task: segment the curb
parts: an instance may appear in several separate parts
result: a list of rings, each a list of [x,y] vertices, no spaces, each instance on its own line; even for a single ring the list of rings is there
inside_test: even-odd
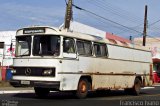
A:
[[[14,91],[16,90],[9,91],[11,90],[7,91],[6,90],[4,91],[0,91],[0,94],[8,94],[21,93],[35,93],[35,91],[33,90],[20,90]]]

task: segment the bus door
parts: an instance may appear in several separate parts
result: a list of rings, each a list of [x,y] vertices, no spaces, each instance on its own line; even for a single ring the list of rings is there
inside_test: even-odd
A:
[[[76,71],[78,66],[78,62],[76,50],[75,41],[73,38],[64,37],[63,40],[63,61],[62,62],[63,66],[63,70],[68,71],[66,72]]]
[[[75,42],[73,38],[64,38],[63,41],[63,57],[65,58],[72,59],[76,59],[77,57],[76,51],[75,48]]]
[[[154,63],[154,67],[153,78],[155,83],[159,83],[160,81],[160,63]]]

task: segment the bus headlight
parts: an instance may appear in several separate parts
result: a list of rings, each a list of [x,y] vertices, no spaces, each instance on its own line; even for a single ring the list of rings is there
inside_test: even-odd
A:
[[[47,69],[43,71],[43,75],[47,76],[48,74],[49,76],[53,74],[53,73],[52,69]]]
[[[14,70],[11,70],[12,75],[13,74],[16,74],[16,70],[12,69]]]

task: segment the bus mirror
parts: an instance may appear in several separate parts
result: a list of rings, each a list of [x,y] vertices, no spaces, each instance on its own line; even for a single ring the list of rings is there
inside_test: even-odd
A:
[[[12,49],[13,43],[11,43],[10,47],[10,51],[12,51]]]

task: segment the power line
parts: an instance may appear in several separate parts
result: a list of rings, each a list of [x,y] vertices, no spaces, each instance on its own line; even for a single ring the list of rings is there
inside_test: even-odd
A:
[[[80,14],[79,17],[77,17],[76,19],[79,19],[82,18],[81,20],[84,20],[83,17],[89,16],[89,17],[92,17],[92,19],[95,19],[94,24],[93,24],[93,22],[91,24],[89,20],[87,23],[90,23],[90,24],[94,25],[94,26],[97,26],[97,25],[101,27],[105,27],[106,28],[107,27],[108,30],[109,28],[113,27],[113,28],[116,28],[116,29],[123,30],[123,31],[126,31],[126,29],[123,28],[123,27],[121,27],[110,22],[104,20],[102,20],[99,18],[91,14],[88,14],[88,15],[85,14]],[[86,18],[85,18],[85,21],[86,21]],[[100,25],[98,25],[99,23]],[[114,32],[115,34],[117,34]],[[84,16],[82,17],[82,16]],[[90,16],[89,15],[90,15]],[[106,23],[106,24],[105,23]]]
[[[158,20],[149,25],[150,26],[152,26],[159,22],[160,22],[160,20]]]
[[[120,26],[125,28],[136,32],[142,35],[144,34],[142,33],[141,32],[128,27],[123,25],[119,23],[106,18],[99,15],[90,11],[80,7],[74,4],[72,4],[73,6],[74,7],[79,10],[81,10],[91,14],[98,17],[102,19],[113,23]],[[157,40],[160,41],[160,39],[158,39],[152,36],[148,35],[146,35],[152,37],[152,38]]]
[[[148,29],[149,27],[151,30],[151,26],[153,30],[158,31],[160,31],[160,28],[158,27],[152,27],[154,25],[158,23],[159,21],[160,23],[160,20],[158,20],[152,23],[153,24],[148,25]]]
[[[106,18],[92,12],[88,10],[87,10],[75,5],[74,3],[73,6],[77,9],[82,10],[96,16],[107,21],[111,22],[115,24],[123,27],[130,30],[134,31],[138,33],[139,33],[143,34],[141,32],[128,27],[123,25],[119,23]]]
[[[104,12],[102,13],[110,14],[114,14],[111,16],[115,15],[126,21],[129,22],[135,23],[133,24],[134,26],[132,27],[128,27],[131,28],[140,32],[143,30],[143,29],[144,28],[139,26],[143,25],[143,19],[139,17],[138,17],[135,15],[129,13],[129,12],[118,7],[105,0],[88,0],[86,1],[90,4],[89,5],[95,6],[97,7],[94,12],[94,14],[96,10],[99,9],[101,9],[99,10]],[[159,28],[160,30],[160,28],[153,26],[155,27],[148,27],[148,33],[153,34],[156,32],[156,34],[160,33]],[[125,31],[118,31],[118,33],[123,33],[130,32],[130,30],[126,30],[122,29]],[[120,20],[120,22],[116,21],[119,23],[123,21]],[[122,24],[125,26],[128,26],[126,25]],[[137,25],[134,25],[135,24],[137,23]],[[87,7],[89,7],[88,5]],[[121,29],[120,27],[119,29]],[[119,21],[119,18],[118,19]]]
[[[92,2],[89,0],[87,1],[94,5],[104,10],[107,10],[103,12],[105,12],[105,13],[109,12],[122,18],[122,19],[126,19],[131,22],[136,23],[134,22],[138,23],[136,22],[140,23],[143,22],[143,21],[134,16],[135,17],[131,16],[130,15],[127,11],[120,9],[122,8],[118,8],[116,7],[115,9],[114,5],[111,4],[106,1],[100,0],[94,0],[94,2]]]
[[[116,15],[126,21],[129,21],[135,23],[133,24],[137,23],[138,25],[131,27],[130,28],[134,29],[144,24],[142,23],[143,21],[134,16],[130,16],[130,15],[127,11],[123,10],[120,8],[114,8],[115,6],[111,4],[104,0],[93,0],[95,1],[92,0],[94,2],[90,2],[92,1],[90,0],[87,0],[89,3],[94,5],[98,7],[99,8],[101,8],[104,13],[108,13],[109,12],[115,15]],[[123,33],[127,31],[131,32],[129,31],[131,30],[125,30],[117,32],[119,33]],[[140,30],[140,28],[137,29]],[[140,23],[142,24],[139,24]]]

